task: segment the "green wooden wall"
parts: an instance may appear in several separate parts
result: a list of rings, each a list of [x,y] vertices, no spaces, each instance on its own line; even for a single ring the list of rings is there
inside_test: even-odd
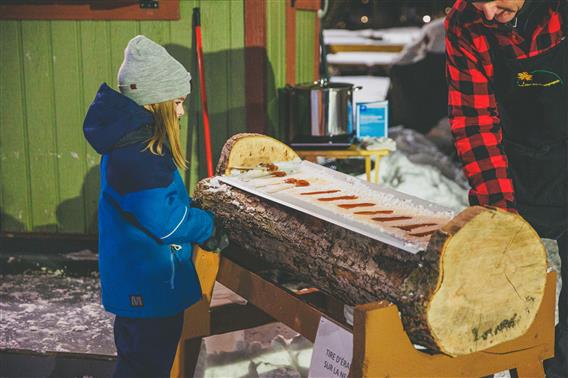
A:
[[[267,86],[266,90],[267,96],[267,133],[272,136],[279,139],[284,139],[283,123],[280,118],[281,114],[282,100],[278,90],[285,86],[286,82],[286,38],[286,20],[285,16],[286,12],[286,3],[283,1],[267,1],[267,10],[266,43],[267,47],[266,51],[267,57]]]
[[[267,133],[279,139],[285,139],[285,113],[282,88],[286,85],[286,25],[285,21],[286,7],[285,1],[269,0],[267,4],[267,54],[268,66],[267,73],[268,77],[267,86],[267,108],[268,118]],[[296,83],[305,83],[315,80],[314,73],[314,65],[316,65],[314,48],[315,42],[315,31],[317,16],[315,11],[296,11],[296,49],[295,53]]]
[[[298,11],[296,15],[296,81],[299,83],[304,83],[314,81],[314,65],[319,64],[315,60],[314,49],[316,36],[314,31],[316,19],[315,13],[310,11]]]
[[[198,77],[192,45],[191,15],[193,7],[200,6],[201,12],[208,104],[212,127],[213,152],[216,159],[225,140],[232,135],[246,130],[244,79],[244,0],[182,0],[181,5],[181,19],[177,21],[0,21],[0,189],[1,231],[96,234],[96,216],[99,191],[99,156],[85,141],[82,132],[82,118],[102,81],[116,88],[116,74],[123,57],[123,51],[129,39],[138,34],[143,34],[162,44],[192,72],[193,86],[188,113],[182,120],[182,139],[191,166],[183,175],[190,192],[197,181],[205,175],[198,94]],[[278,90],[285,84],[285,0],[268,0],[267,5],[268,106],[269,122],[266,132],[282,138],[281,111]],[[300,30],[314,30],[315,12],[298,12],[297,57],[298,81],[313,80],[313,36]]]

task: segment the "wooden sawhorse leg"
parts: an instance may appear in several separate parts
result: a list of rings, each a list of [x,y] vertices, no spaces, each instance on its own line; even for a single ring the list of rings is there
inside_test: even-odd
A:
[[[175,359],[169,376],[173,378],[188,377],[192,377],[198,359],[202,338],[210,334],[210,304],[214,286],[220,263],[220,254],[205,251],[195,246],[193,260],[201,285],[203,297],[200,301],[193,305],[184,312],[184,324]]]

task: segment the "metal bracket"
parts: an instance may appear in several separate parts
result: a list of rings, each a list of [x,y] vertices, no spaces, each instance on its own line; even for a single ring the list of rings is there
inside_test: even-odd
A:
[[[154,9],[159,8],[159,0],[138,0],[140,8],[143,9]]]

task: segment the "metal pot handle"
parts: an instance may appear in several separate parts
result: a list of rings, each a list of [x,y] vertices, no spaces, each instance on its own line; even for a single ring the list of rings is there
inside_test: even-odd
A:
[[[354,87],[353,88],[353,92],[355,92],[363,89],[363,87],[361,86],[356,86]]]

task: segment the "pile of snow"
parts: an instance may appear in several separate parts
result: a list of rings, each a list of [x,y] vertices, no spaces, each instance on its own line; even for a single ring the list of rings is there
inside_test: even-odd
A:
[[[428,53],[443,54],[445,53],[445,31],[444,24],[445,18],[440,18],[423,26],[420,30],[420,34],[412,41],[406,45],[400,54],[395,64],[409,64],[418,62],[424,59]]]
[[[390,155],[381,160],[379,172],[380,176],[380,182],[385,184],[401,192],[421,198],[459,211],[467,206],[467,191],[443,175],[436,167],[414,163],[400,151],[395,151]],[[365,174],[360,177],[365,180]]]
[[[451,208],[457,211],[461,210],[468,205],[467,194],[469,187],[458,162],[443,153],[434,142],[418,132],[400,127],[389,129],[389,137],[396,141],[397,151],[391,152],[391,154],[380,161],[379,170],[380,182],[401,192],[418,197],[431,202]],[[365,173],[358,178],[365,179]]]
[[[371,67],[378,65],[389,65],[395,62],[399,55],[399,53],[385,52],[365,52],[344,52],[327,55],[327,60],[329,64],[344,65],[363,65]]]
[[[325,29],[323,32],[324,43],[327,45],[381,45],[398,44],[405,45],[413,42],[421,37],[421,29],[417,27],[396,27],[377,30],[370,29],[358,30],[336,29]]]

